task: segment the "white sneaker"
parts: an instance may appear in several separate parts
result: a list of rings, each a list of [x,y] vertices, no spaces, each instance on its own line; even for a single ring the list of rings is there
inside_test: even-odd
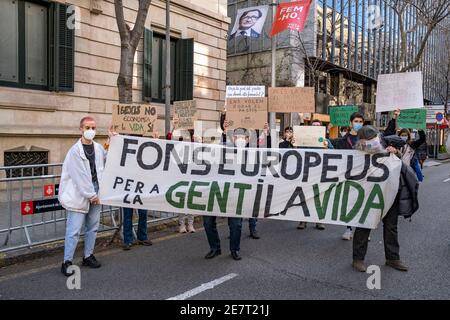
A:
[[[353,235],[353,233],[351,229],[346,229],[345,233],[342,235],[342,239],[344,240],[348,240],[347,241],[352,239]]]
[[[179,226],[179,233],[187,233],[187,232],[185,224],[183,224]]]
[[[187,230],[189,233],[195,233],[196,231],[193,225],[194,224],[189,224]]]

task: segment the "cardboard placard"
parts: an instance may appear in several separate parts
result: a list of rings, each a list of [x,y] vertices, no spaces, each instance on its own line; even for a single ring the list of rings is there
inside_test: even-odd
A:
[[[294,146],[304,147],[308,147],[325,148],[324,141],[326,141],[326,126],[293,126],[294,136],[295,141]]]
[[[183,129],[187,130],[194,129],[194,124],[197,119],[197,109],[195,100],[190,100],[186,101],[178,101],[174,102],[174,111],[175,109],[174,121],[177,129]]]
[[[410,109],[402,110],[398,119],[398,126],[401,128],[422,129],[426,129],[427,110],[424,108],[420,109]]]
[[[265,124],[268,122],[267,107],[267,98],[264,97],[260,98],[231,98],[227,99],[227,106],[226,119],[229,124],[229,129],[243,128],[250,129],[263,129]]]
[[[350,105],[346,105],[342,106],[335,106],[329,107],[329,111],[332,125],[337,126],[346,127],[344,126],[349,126],[350,121],[350,117],[354,112],[358,112],[359,110],[360,109],[356,106]]]
[[[398,108],[403,109],[421,108],[424,106],[423,95],[422,72],[406,72],[408,73],[383,74],[378,76],[376,103],[376,112],[392,111]]]
[[[154,106],[147,104],[119,104],[113,106],[112,115],[113,130],[118,133],[125,134],[129,134],[145,136],[152,136],[155,130],[155,126],[157,118],[157,111]]]
[[[269,90],[269,100],[268,111],[271,112],[285,113],[304,112],[315,113],[315,95],[313,87],[294,87],[274,88],[270,87]]]

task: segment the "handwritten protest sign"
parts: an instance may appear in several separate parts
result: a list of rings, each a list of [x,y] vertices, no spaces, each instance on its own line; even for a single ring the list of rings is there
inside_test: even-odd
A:
[[[384,74],[378,76],[376,103],[376,112],[392,111],[398,108],[403,109],[420,108],[424,106],[423,95],[422,72],[408,72],[406,73]]]
[[[329,108],[329,111],[332,125],[337,126],[348,126],[350,121],[350,117],[354,112],[358,112],[359,108],[356,106],[349,105],[346,105],[342,106],[333,106]]]
[[[232,148],[221,145],[211,145],[135,137],[119,136],[112,137],[108,156],[100,185],[100,202],[105,205],[198,215],[247,218],[260,218],[344,225],[374,229],[393,204],[398,192],[401,162],[399,158],[385,154],[368,154],[355,150],[299,149]]]
[[[309,147],[314,147],[325,148],[324,143],[326,140],[326,127],[322,126],[293,126],[293,132],[295,141],[294,146]]]
[[[258,97],[265,97],[265,86],[227,86],[226,89],[226,98],[239,98]]]
[[[197,115],[196,100],[189,100],[187,101],[178,101],[174,102],[174,107],[175,113],[174,120],[177,129],[186,129],[184,130],[194,129],[194,123],[197,119]]]
[[[315,97],[314,88],[310,87],[294,87],[274,88],[270,87],[269,90],[269,100],[268,111],[271,112],[287,113],[302,112],[308,112],[312,113],[315,112]]]
[[[112,115],[113,131],[123,134],[130,134],[146,136],[151,136],[155,130],[155,126],[157,118],[157,112],[155,107],[150,105],[126,104],[119,104],[112,107]]]
[[[229,124],[229,129],[243,128],[252,129],[263,129],[265,124],[267,121],[267,98],[231,98],[227,99],[227,106],[226,119]]]
[[[399,127],[403,128],[422,129],[426,129],[427,109],[423,108],[421,109],[410,109],[402,110],[398,119],[398,123]]]

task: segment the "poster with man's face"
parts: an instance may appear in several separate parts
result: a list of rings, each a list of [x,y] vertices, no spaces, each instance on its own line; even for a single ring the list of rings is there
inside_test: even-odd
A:
[[[229,36],[229,40],[239,37],[246,37],[259,38],[262,32],[264,25],[268,12],[269,6],[256,6],[258,7],[253,7],[238,9],[237,13],[234,26]]]

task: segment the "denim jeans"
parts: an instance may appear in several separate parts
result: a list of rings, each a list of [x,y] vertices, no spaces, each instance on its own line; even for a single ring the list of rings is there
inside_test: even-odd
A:
[[[217,229],[216,221],[216,217],[212,216],[203,216],[203,223],[208,240],[209,245],[211,250],[217,250],[221,249],[219,235]],[[242,218],[228,218],[228,223],[230,234],[230,251],[240,251],[240,244],[242,224]]]
[[[123,239],[125,244],[131,244],[134,238],[133,233],[133,224],[132,220],[133,214],[133,208],[123,208]],[[147,210],[139,209],[138,211],[139,219],[138,224],[137,239],[141,241],[148,240],[147,229]]]
[[[250,218],[249,221],[249,229],[251,233],[255,232],[256,231],[257,219],[258,218]]]
[[[65,240],[64,253],[64,261],[72,261],[76,250],[83,224],[85,224],[84,247],[84,257],[86,258],[93,254],[101,213],[101,205],[93,205],[91,203],[88,214],[70,211],[67,211],[67,216]],[[94,184],[95,190],[98,193],[98,185]]]

